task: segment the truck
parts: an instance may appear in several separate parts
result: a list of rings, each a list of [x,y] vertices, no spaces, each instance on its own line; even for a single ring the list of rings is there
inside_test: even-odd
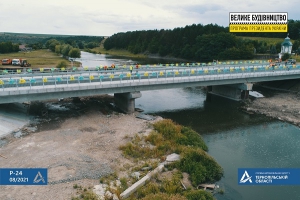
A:
[[[32,65],[28,63],[27,59],[12,59],[12,65],[17,66],[25,67],[29,67]]]
[[[26,59],[20,59],[21,63],[20,66],[23,67],[29,67],[32,65],[29,63],[28,62]]]
[[[2,59],[2,65],[11,65],[12,64],[12,60],[10,59]]]
[[[21,60],[19,59],[12,59],[12,65],[16,66],[20,66],[21,64]]]

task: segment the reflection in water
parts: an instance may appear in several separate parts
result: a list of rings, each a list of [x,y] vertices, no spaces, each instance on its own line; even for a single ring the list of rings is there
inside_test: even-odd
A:
[[[91,69],[101,65],[103,66],[105,65],[110,66],[113,64],[122,66],[123,65],[130,65],[138,63],[143,65],[148,64],[158,64],[162,63],[163,64],[170,63],[174,63],[178,62],[179,63],[181,61],[159,58],[128,58],[119,56],[115,56],[102,54],[94,54],[86,52],[81,51],[81,58],[75,60],[81,62],[83,67],[87,66]]]
[[[141,91],[143,97],[136,99],[136,107],[143,109],[147,113],[151,113],[163,111],[178,111],[183,109],[203,107],[203,102],[205,98],[205,95],[201,88],[181,88],[177,89],[156,90],[150,91]]]

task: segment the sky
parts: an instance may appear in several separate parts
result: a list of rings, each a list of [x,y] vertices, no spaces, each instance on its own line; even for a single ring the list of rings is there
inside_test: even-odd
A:
[[[45,34],[74,35],[110,36],[116,33],[139,30],[168,29],[172,29],[194,24],[217,24],[224,27],[229,25],[229,12],[288,12],[288,19],[300,20],[300,16],[298,0],[269,0],[265,1],[259,0],[245,0],[247,1],[235,0],[228,1],[222,0],[181,0],[183,1],[174,0],[78,0],[0,0],[0,32],[28,33]]]

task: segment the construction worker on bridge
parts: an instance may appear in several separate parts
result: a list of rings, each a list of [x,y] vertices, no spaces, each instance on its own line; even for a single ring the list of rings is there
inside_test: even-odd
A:
[[[111,65],[112,73],[114,73],[115,68],[115,64],[114,63]]]

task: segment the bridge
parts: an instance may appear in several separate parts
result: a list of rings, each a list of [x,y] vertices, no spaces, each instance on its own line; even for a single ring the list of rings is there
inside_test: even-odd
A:
[[[132,73],[128,69],[121,68],[110,70],[96,69],[90,70],[86,68],[80,69],[66,69],[36,70],[28,69],[23,72],[18,71],[14,72],[3,70],[0,76],[0,103],[24,102],[41,100],[88,96],[103,94],[114,94],[115,104],[125,112],[130,113],[134,112],[135,102],[135,98],[141,97],[141,91],[152,90],[186,87],[204,86],[208,86],[210,92],[225,97],[238,100],[242,99],[242,94],[247,97],[249,90],[252,90],[252,84],[256,82],[295,79],[300,78],[300,66],[296,65],[287,65],[277,66],[259,65],[239,66],[222,65],[214,66],[164,66],[152,67],[142,66],[138,69],[133,69]]]

